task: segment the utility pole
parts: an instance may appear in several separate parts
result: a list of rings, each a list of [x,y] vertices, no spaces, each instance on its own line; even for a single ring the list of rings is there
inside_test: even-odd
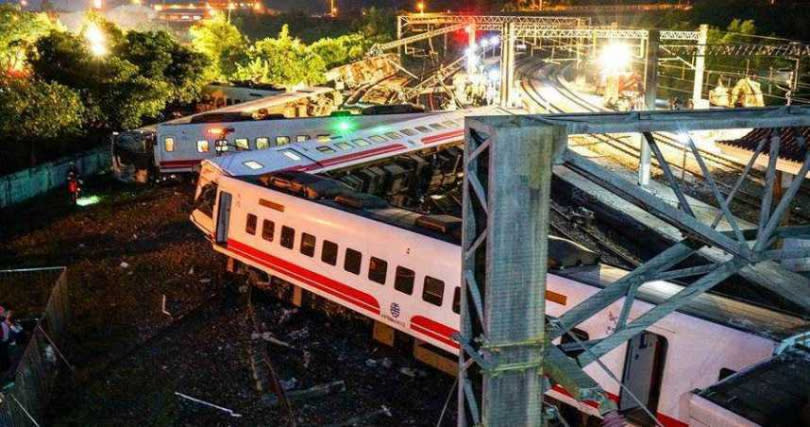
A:
[[[648,36],[646,50],[645,72],[644,83],[644,102],[646,110],[655,110],[656,106],[657,76],[658,56],[660,33],[656,30],[650,30]],[[651,171],[651,153],[649,145],[645,138],[639,134],[640,142],[640,153],[638,173],[638,185],[645,186],[649,184]]]
[[[708,24],[701,24],[699,30],[696,55],[695,60],[695,73],[692,100],[695,108],[703,108],[702,95],[705,67],[705,60],[708,32]]]
[[[512,95],[514,84],[515,44],[516,39],[514,29],[515,24],[512,22],[508,22],[503,25],[501,41],[501,69],[500,92],[500,103],[502,107],[509,107],[511,103]]]
[[[466,119],[465,174],[463,203],[461,332],[458,337],[462,344],[459,367],[459,426],[478,425],[493,427],[544,426],[543,400],[544,386],[543,367],[546,349],[545,324],[545,297],[548,249],[548,227],[552,163],[557,148],[565,146],[566,136],[564,129],[540,124],[521,116],[491,116]]]

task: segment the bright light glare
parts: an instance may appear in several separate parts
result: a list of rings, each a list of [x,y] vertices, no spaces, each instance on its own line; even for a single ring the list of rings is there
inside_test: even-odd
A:
[[[680,143],[684,144],[688,144],[690,140],[689,134],[686,132],[681,132],[677,134],[677,138]]]
[[[488,76],[491,81],[498,81],[500,78],[500,71],[496,69],[493,69],[489,71]]]
[[[485,48],[489,46],[489,40],[485,39],[482,39],[480,43],[482,47],[486,47]]]
[[[623,71],[631,64],[632,59],[632,55],[630,47],[623,43],[617,43],[613,42],[605,46],[602,50],[599,60],[603,72],[610,73],[615,73]]]
[[[489,43],[493,46],[497,46],[500,42],[500,40],[498,36],[496,35],[497,36],[493,36],[489,39]]]
[[[82,197],[81,197],[76,200],[76,204],[83,207],[86,206],[93,205],[98,203],[102,200],[99,196],[93,195],[92,196]]]
[[[103,1],[101,0],[93,0],[93,7],[96,9],[101,9],[103,6]]]
[[[342,121],[338,123],[338,130],[342,132],[347,132],[351,130],[352,128],[352,124],[351,122],[347,120],[348,121]]]
[[[90,46],[89,45],[92,56],[100,57],[106,55],[108,52],[106,44],[106,37],[99,27],[94,23],[90,23],[85,31],[85,37]]]

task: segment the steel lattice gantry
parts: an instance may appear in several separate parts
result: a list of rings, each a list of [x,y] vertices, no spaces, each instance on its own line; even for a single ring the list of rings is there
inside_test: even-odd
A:
[[[477,29],[488,31],[499,31],[504,23],[511,22],[520,25],[524,24],[545,27],[573,27],[590,25],[591,19],[583,17],[537,16],[507,15],[466,15],[433,13],[399,15],[397,20],[399,36],[407,29],[416,29],[462,23],[475,25]]]
[[[736,43],[734,44],[713,44],[707,45],[700,52],[697,45],[689,45],[669,44],[665,45],[668,51],[673,54],[707,56],[766,56],[790,58],[803,57],[810,57],[810,45],[799,43],[767,44]]]
[[[774,161],[769,163],[758,230],[741,231],[730,209],[730,204],[766,144],[771,159],[777,159],[780,143],[778,131],[763,139],[729,195],[721,194],[693,141],[686,142],[706,178],[721,211],[711,223],[703,223],[695,216],[652,133],[738,128],[776,128],[810,126],[810,107],[775,108],[678,112],[649,112],[527,116],[468,117],[466,123],[465,169],[463,201],[461,331],[456,337],[461,345],[459,364],[459,426],[472,423],[491,426],[541,425],[548,412],[542,409],[541,396],[548,386],[540,378],[544,374],[579,400],[597,400],[604,415],[615,416],[615,406],[582,368],[598,359],[731,275],[738,274],[810,311],[810,280],[780,266],[780,260],[810,257],[810,249],[781,249],[775,242],[781,237],[810,239],[810,225],[782,226],[782,220],[810,167],[810,149],[796,178],[777,200],[773,192]],[[544,305],[551,167],[560,163],[679,229],[685,238],[549,322],[546,328]],[[567,148],[568,136],[601,133],[640,133],[646,138],[680,204],[674,206]],[[579,344],[584,351],[574,360],[549,342],[568,333],[582,322],[615,303],[621,308],[614,331]],[[653,280],[669,280],[688,277],[695,278],[680,291],[646,312],[633,316],[630,311],[640,285]],[[720,249],[724,256],[695,267],[677,268],[679,263],[704,248]],[[732,228],[724,233],[715,228],[724,219]]]

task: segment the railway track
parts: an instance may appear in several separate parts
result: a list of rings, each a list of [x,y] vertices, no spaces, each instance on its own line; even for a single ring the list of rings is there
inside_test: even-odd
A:
[[[521,84],[525,93],[539,105],[544,106],[552,113],[560,113],[569,112],[544,97],[537,85],[542,81],[536,79],[522,77],[537,75],[537,70],[543,66],[537,62],[528,61],[517,68],[521,78]],[[559,74],[561,69],[555,67],[546,77],[543,82],[549,85],[553,85],[558,93],[568,101],[584,111],[593,112],[610,111],[604,108],[594,105],[562,84]],[[621,152],[631,157],[639,158],[640,149],[622,137],[613,135],[598,135],[594,134],[587,136],[598,143],[604,143]],[[723,156],[704,150],[699,150],[702,158],[715,167],[721,167],[729,175],[735,178],[731,181],[736,181],[736,176],[743,172],[745,166]],[[746,189],[742,185],[735,194],[734,203],[744,206],[755,211],[751,219],[756,220],[761,204],[761,196]],[[664,133],[655,133],[656,139],[663,146],[672,150],[683,151],[685,147],[673,137]],[[682,176],[687,173],[691,176],[697,177],[705,182],[706,178],[701,171],[693,168],[678,165],[673,162],[668,163],[673,172],[680,171]],[[734,184],[722,180],[715,176],[715,181],[720,190],[727,195],[731,193]],[[764,176],[757,176],[756,170],[749,173],[749,183],[761,186],[765,184]],[[795,211],[795,216],[804,220],[810,220],[810,215]],[[655,158],[651,166],[662,170]],[[709,197],[710,201],[714,202],[713,198]]]

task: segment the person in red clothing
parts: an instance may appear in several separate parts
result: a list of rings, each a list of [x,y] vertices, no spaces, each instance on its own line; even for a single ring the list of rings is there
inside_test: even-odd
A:
[[[75,205],[77,203],[81,189],[81,181],[80,176],[75,164],[71,163],[67,173],[66,179],[67,187],[71,202]]]

